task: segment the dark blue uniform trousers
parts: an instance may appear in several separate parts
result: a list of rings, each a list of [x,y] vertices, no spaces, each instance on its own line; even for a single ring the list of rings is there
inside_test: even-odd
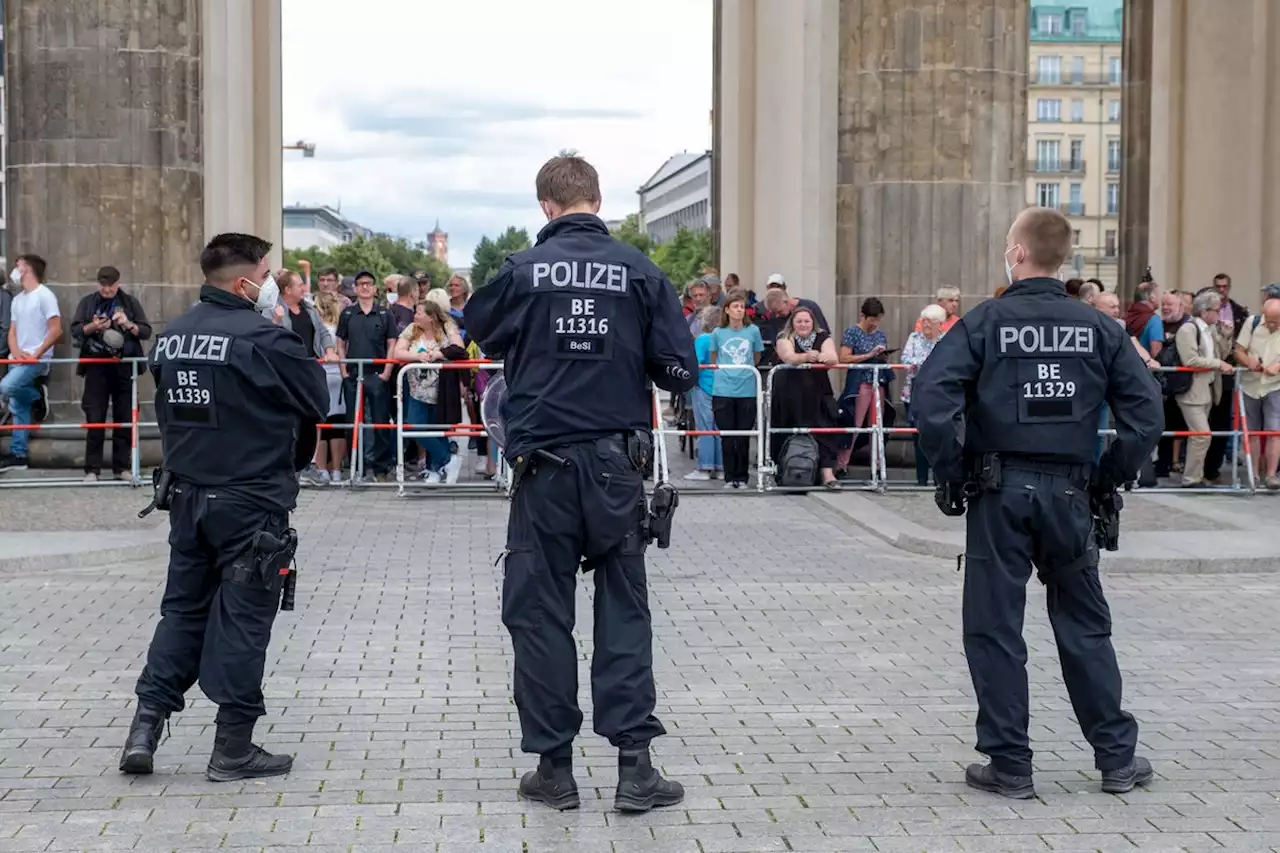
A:
[[[170,558],[161,614],[136,691],[140,701],[174,714],[184,709],[184,695],[197,681],[208,698],[219,706],[216,722],[230,724],[250,722],[265,714],[262,690],[265,656],[280,597],[279,589],[254,588],[224,580],[224,571],[249,547],[252,534],[263,529],[278,534],[287,528],[287,515],[271,512],[231,496],[216,487],[199,487],[184,483],[176,488],[170,511]]]
[[[967,549],[963,604],[964,647],[978,703],[977,750],[989,757],[997,771],[1019,775],[1032,775],[1032,753],[1028,737],[1029,708],[1026,647],[1022,635],[1027,585],[1034,563],[1046,585],[1047,607],[1060,658],[1064,682],[1082,732],[1094,750],[1097,770],[1119,769],[1131,763],[1137,742],[1137,723],[1121,708],[1122,681],[1111,639],[1111,617],[1099,578],[1087,489],[1087,473],[1083,467],[1036,465],[1033,471],[1005,459],[1000,491],[983,493],[969,504],[967,515]]]
[[[522,750],[539,755],[568,756],[583,719],[577,700],[577,649],[574,639],[576,578],[584,559],[594,575],[594,650],[591,668],[594,730],[617,748],[639,748],[666,731],[653,714],[656,698],[652,664],[652,629],[647,594],[642,526],[645,511],[642,477],[629,460],[622,438],[607,438],[548,448],[570,464],[563,468],[536,456],[532,468],[520,479],[510,511],[503,583],[502,618],[511,635],[514,652],[513,690],[522,732]]]

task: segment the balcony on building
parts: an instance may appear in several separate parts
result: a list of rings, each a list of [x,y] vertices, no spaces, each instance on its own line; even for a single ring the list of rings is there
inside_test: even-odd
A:
[[[1082,159],[1066,160],[1033,158],[1028,160],[1027,171],[1036,174],[1083,174],[1086,169],[1086,161]]]
[[[1030,85],[1049,86],[1082,87],[1110,87],[1119,86],[1123,83],[1120,77],[1104,71],[1096,71],[1077,72],[1071,69],[1056,72],[1051,70],[1036,68],[1030,71],[1029,80]]]
[[[1069,216],[1086,216],[1086,205],[1082,202],[1069,202],[1058,205],[1060,212]]]

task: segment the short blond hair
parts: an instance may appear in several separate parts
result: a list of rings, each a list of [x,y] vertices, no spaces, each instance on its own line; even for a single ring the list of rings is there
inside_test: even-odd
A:
[[[1037,207],[1024,210],[1017,218],[1011,230],[1014,240],[1027,250],[1027,263],[1039,270],[1058,270],[1072,253],[1072,230],[1070,222],[1060,211],[1050,208]]]

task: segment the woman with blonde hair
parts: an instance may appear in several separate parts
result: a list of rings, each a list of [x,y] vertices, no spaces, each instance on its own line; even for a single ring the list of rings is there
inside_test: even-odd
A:
[[[346,411],[342,396],[342,379],[339,363],[324,363],[330,400],[328,415],[324,423],[327,427],[319,432],[314,460],[320,479],[333,484],[340,484],[342,480],[342,468],[346,453],[347,441],[345,432],[339,427],[347,423]],[[336,330],[342,307],[340,299],[336,293],[322,292],[316,296],[315,304],[318,315],[324,327],[331,336],[336,336]]]
[[[466,353],[456,329],[450,334],[447,312],[432,300],[423,300],[417,303],[413,321],[398,338],[393,357],[404,362],[435,363],[466,358]],[[457,372],[434,369],[409,371],[404,408],[405,423],[413,428],[421,428],[425,425],[439,425],[439,407],[442,385],[441,375]],[[444,438],[418,438],[418,442],[427,458],[421,478],[427,483],[440,483],[456,479],[455,465],[449,442]]]

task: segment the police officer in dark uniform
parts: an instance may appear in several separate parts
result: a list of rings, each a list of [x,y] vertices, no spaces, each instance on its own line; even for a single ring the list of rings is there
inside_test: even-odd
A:
[[[943,337],[916,377],[912,401],[922,448],[936,471],[939,507],[950,516],[968,513],[963,616],[964,645],[978,704],[976,749],[990,758],[989,765],[970,765],[965,774],[969,786],[1014,798],[1035,797],[1028,734],[1027,650],[1022,636],[1026,586],[1033,564],[1047,589],[1048,610],[1071,703],[1102,776],[1102,790],[1121,794],[1152,779],[1151,763],[1135,754],[1138,724],[1122,707],[1121,677],[1111,639],[1111,618],[1100,582],[1094,521],[1113,523],[1117,485],[1132,481],[1163,430],[1160,390],[1120,326],[1096,309],[1068,297],[1056,273],[1071,252],[1072,232],[1068,220],[1055,210],[1032,208],[1020,215],[1009,232],[1005,261],[1011,286],[999,297],[974,307]],[[1117,437],[1095,468],[1096,427],[1104,400],[1116,420]]]
[[[602,199],[596,169],[575,155],[561,155],[544,164],[536,179],[537,197],[549,221],[533,248],[510,256],[490,283],[478,289],[465,308],[465,323],[481,350],[503,361],[508,394],[503,410],[506,436],[504,451],[515,475],[505,555],[502,617],[511,634],[515,656],[513,686],[522,732],[522,750],[542,756],[538,768],[523,775],[520,794],[558,809],[577,808],[580,796],[572,772],[572,744],[583,719],[577,700],[577,653],[573,637],[576,575],[580,568],[595,571],[593,669],[594,729],[620,751],[615,809],[638,812],[681,802],[684,788],[663,778],[651,764],[649,742],[666,731],[654,714],[656,696],[652,666],[652,633],[644,561],[647,511],[641,471],[651,447],[652,399],[649,382],[677,394],[697,383],[697,365],[691,336],[673,286],[642,252],[613,238],[597,214]]]
[[[276,290],[267,261],[270,244],[249,234],[221,234],[208,243],[199,260],[206,279],[195,307],[169,324],[148,357],[156,386],[155,405],[163,443],[164,468],[157,474],[155,507],[169,510],[171,554],[159,621],[136,689],[138,704],[119,767],[126,773],[150,773],[160,734],[169,715],[184,709],[184,695],[196,682],[218,707],[214,748],[206,773],[211,782],[286,774],[293,758],[270,754],[251,742],[255,721],[265,714],[261,685],[270,633],[295,542],[287,517],[298,496],[297,474],[313,454],[317,424],[327,415],[329,400],[326,377],[306,342],[258,313],[274,301]]]

